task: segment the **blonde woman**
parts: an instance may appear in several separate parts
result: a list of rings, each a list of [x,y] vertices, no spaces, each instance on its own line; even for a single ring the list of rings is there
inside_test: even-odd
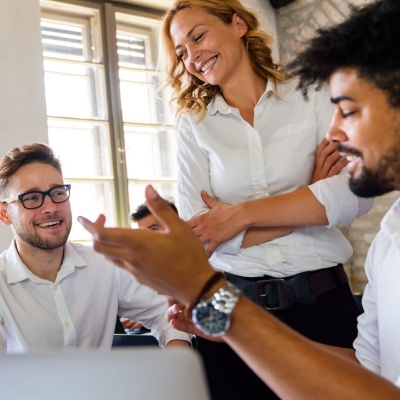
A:
[[[178,0],[165,16],[162,30],[165,67],[173,94],[172,101],[180,118],[178,126],[178,202],[180,215],[208,247],[212,267],[221,271],[251,299],[309,338],[320,342],[350,348],[356,335],[356,320],[358,313],[342,265],[352,254],[352,247],[335,225],[349,223],[370,209],[373,202],[353,196],[348,187],[348,176],[343,172],[337,174],[345,164],[335,151],[337,145],[324,140],[333,113],[327,90],[310,91],[307,101],[296,88],[297,82],[287,78],[283,69],[272,60],[271,36],[260,28],[256,15],[237,0]],[[225,344],[199,340],[199,351],[203,354],[213,399],[247,399],[250,392],[258,393],[257,398],[276,398]],[[320,143],[317,167],[315,172],[316,151]]]

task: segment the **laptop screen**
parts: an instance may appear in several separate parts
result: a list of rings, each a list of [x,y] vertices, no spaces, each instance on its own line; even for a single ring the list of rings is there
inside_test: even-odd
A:
[[[162,350],[156,347],[143,347],[138,349],[115,350],[106,352],[100,351],[32,353],[26,354],[11,354],[0,357],[1,394],[3,399],[12,400],[68,400],[107,400],[118,399],[175,400],[210,400],[202,364],[200,358],[194,351],[181,349]]]

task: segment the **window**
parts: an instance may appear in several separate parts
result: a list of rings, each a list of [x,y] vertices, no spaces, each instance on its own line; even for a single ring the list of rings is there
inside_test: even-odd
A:
[[[74,216],[84,215],[94,219],[101,212],[107,216],[108,225],[130,226],[128,216],[144,199],[144,189],[147,184],[153,184],[166,198],[176,198],[176,141],[174,129],[168,109],[167,95],[159,90],[162,82],[162,75],[156,71],[158,34],[161,15],[132,7],[118,7],[106,2],[93,3],[88,1],[70,3],[66,1],[43,0],[41,19],[49,143],[59,156],[63,165],[65,182],[72,184],[71,201]],[[71,233],[71,240],[88,241],[90,236],[76,223]]]

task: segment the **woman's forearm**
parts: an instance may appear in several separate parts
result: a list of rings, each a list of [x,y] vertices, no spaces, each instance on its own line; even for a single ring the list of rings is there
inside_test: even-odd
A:
[[[280,237],[285,236],[291,233],[296,227],[272,227],[270,228],[249,228],[246,232],[244,236],[241,248],[246,248],[264,243]]]

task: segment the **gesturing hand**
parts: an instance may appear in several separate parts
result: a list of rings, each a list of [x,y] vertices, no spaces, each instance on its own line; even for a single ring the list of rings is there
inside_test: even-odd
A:
[[[208,263],[207,256],[201,243],[185,222],[181,220],[164,199],[163,200],[152,187],[148,186],[145,191],[147,204],[154,216],[159,220],[163,227],[163,231],[155,231],[144,229],[112,228],[104,228],[105,217],[101,215],[94,223],[82,217],[78,218],[79,222],[92,234],[94,250],[103,254],[117,265],[131,272],[138,281],[155,289],[167,295],[173,296],[184,304],[189,304],[196,299],[200,289],[214,272]]]

